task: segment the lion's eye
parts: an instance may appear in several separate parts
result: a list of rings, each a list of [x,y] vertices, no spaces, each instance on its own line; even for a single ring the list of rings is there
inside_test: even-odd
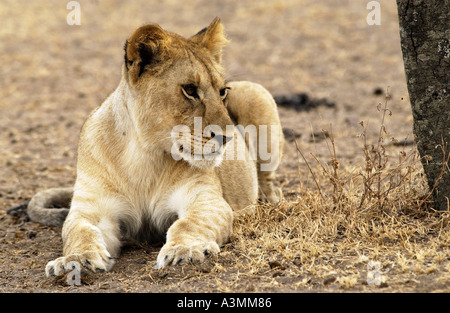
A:
[[[182,90],[184,94],[186,97],[191,98],[198,99],[199,97],[197,92],[197,88],[196,86],[192,84],[187,84],[189,85],[184,85],[182,86]]]
[[[227,87],[220,90],[220,96],[222,100],[223,100],[227,97],[228,91],[230,88],[231,87]]]

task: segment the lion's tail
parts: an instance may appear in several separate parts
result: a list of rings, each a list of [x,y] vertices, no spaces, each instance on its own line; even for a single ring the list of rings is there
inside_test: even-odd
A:
[[[70,205],[73,195],[73,187],[68,188],[53,188],[38,192],[31,199],[27,207],[27,214],[32,221],[51,226],[61,226],[63,223],[69,211]]]

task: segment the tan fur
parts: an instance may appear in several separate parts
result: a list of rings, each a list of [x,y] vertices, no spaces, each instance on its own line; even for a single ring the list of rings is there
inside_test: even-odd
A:
[[[259,194],[269,200],[277,201],[272,182],[273,172],[278,165],[284,143],[281,135],[280,146],[270,148],[277,152],[274,170],[263,172],[259,168],[260,160],[222,160],[227,150],[246,140],[237,128],[231,134],[206,132],[207,125],[217,125],[223,129],[228,125],[233,125],[230,115],[241,125],[275,125],[281,130],[275,103],[269,93],[259,85],[247,82],[235,82],[226,84],[220,63],[222,47],[227,43],[221,22],[216,18],[208,28],[189,39],[165,31],[155,24],[146,25],[135,31],[127,41],[121,82],[117,88],[100,107],[93,112],[84,125],[80,136],[77,165],[77,176],[70,210],[62,229],[64,256],[50,262],[46,266],[46,275],[59,275],[71,269],[68,264],[74,260],[87,269],[94,272],[110,270],[124,240],[152,240],[166,237],[166,241],[157,258],[154,268],[161,268],[171,264],[203,261],[206,255],[218,253],[221,245],[227,241],[232,231],[233,213],[256,203]],[[182,143],[174,159],[172,129],[178,125],[186,125],[194,132],[194,117],[202,117],[203,136],[187,137],[186,141],[204,147],[213,141],[214,157],[210,160],[189,160],[189,152]],[[251,147],[251,140],[247,138],[247,147]],[[191,85],[196,87],[196,93],[192,93]]]

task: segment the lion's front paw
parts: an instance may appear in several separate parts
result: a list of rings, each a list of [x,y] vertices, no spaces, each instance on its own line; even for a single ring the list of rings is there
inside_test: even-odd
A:
[[[213,255],[219,253],[220,249],[217,243],[213,242],[206,243],[204,242],[196,242],[188,245],[184,244],[166,243],[161,250],[154,265],[154,269],[160,269],[168,265],[184,264],[189,262],[196,263],[200,263],[204,261],[206,256]]]
[[[61,257],[49,262],[46,266],[45,271],[47,277],[54,276],[59,276],[71,271],[75,268],[79,269],[82,268],[94,273],[109,271],[112,267],[114,263],[114,260],[106,250],[102,253],[94,251],[89,251],[79,254],[74,254],[63,257]]]

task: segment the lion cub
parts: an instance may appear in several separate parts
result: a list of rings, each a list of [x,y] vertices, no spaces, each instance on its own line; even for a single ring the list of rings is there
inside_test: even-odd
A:
[[[227,43],[220,20],[216,18],[208,27],[188,39],[166,31],[156,24],[145,25],[136,30],[126,42],[122,78],[116,90],[89,117],[83,126],[79,141],[76,182],[72,193],[66,189],[47,191],[44,201],[37,195],[28,208],[31,213],[38,211],[48,204],[52,197],[72,197],[70,209],[62,227],[63,245],[63,256],[48,263],[45,270],[47,275],[60,275],[70,270],[69,263],[75,261],[89,271],[98,272],[110,270],[119,254],[121,243],[127,240],[148,240],[165,238],[166,242],[159,253],[154,267],[159,269],[172,264],[203,261],[207,255],[219,253],[219,247],[227,241],[232,231],[233,213],[257,202],[258,197],[273,201],[278,199],[272,183],[274,172],[279,163],[284,144],[276,105],[270,94],[262,86],[248,82],[225,82],[221,65],[222,47]],[[272,155],[270,159],[261,157],[257,145],[268,137],[273,138],[264,149]],[[246,152],[255,151],[240,158],[236,148],[242,142]],[[256,135],[252,137],[243,132],[250,124],[256,127]],[[258,126],[270,126],[264,136]],[[181,125],[182,135],[173,131]]]

